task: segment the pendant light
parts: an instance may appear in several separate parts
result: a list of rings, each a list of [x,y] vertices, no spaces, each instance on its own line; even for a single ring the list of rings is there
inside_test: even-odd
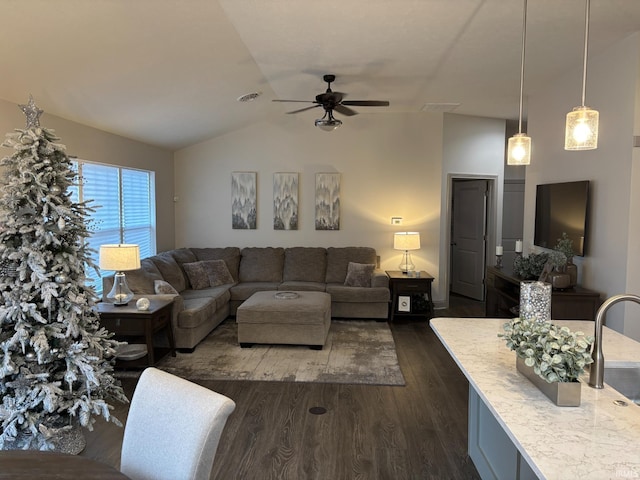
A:
[[[586,0],[585,28],[584,47],[583,73],[582,90],[582,103],[567,114],[566,119],[565,142],[565,150],[579,151],[580,150],[591,150],[597,148],[598,132],[599,112],[588,107],[585,104],[588,44],[590,8],[590,0]]]
[[[521,68],[520,83],[519,114],[518,133],[511,137],[508,142],[507,157],[507,165],[529,165],[531,153],[531,138],[522,132],[523,100],[524,71],[525,61],[526,31],[527,7],[527,0],[524,0],[523,22],[522,35]]]

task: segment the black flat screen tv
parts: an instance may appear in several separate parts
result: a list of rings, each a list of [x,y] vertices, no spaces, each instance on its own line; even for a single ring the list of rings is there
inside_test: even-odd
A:
[[[587,234],[589,203],[589,180],[537,185],[536,194],[535,228],[534,235],[534,244],[540,247],[552,249],[565,232],[573,242],[572,247],[576,255],[584,256],[587,243]]]

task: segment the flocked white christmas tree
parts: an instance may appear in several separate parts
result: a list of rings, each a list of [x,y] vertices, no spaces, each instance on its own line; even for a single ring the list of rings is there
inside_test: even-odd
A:
[[[97,416],[120,424],[111,414],[110,400],[127,401],[119,382],[113,376],[113,357],[117,344],[101,326],[96,308],[97,296],[95,290],[86,284],[85,266],[94,267],[87,242],[90,233],[87,227],[88,215],[92,209],[88,204],[73,202],[69,189],[76,179],[71,163],[54,131],[40,126],[39,117],[42,112],[30,97],[28,105],[20,105],[27,118],[27,128],[8,133],[3,145],[14,150],[12,155],[1,160],[4,177],[0,202],[0,448],[56,449],[56,439],[72,426],[80,425],[91,430]]]

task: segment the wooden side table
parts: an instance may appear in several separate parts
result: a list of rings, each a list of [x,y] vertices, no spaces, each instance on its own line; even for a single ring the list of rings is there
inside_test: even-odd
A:
[[[389,283],[391,292],[392,302],[390,309],[390,320],[393,322],[396,316],[424,316],[428,319],[432,318],[434,313],[434,309],[432,297],[432,283],[435,278],[425,271],[420,271],[418,276],[410,276],[399,271],[385,271],[389,278]],[[425,312],[417,312],[410,301],[406,311],[399,310],[399,297],[404,296],[410,296],[414,294],[426,294],[428,303],[428,310]]]
[[[138,310],[135,305],[135,298],[125,306],[116,306],[107,302],[97,303],[101,325],[106,329],[114,333],[116,339],[126,341],[142,337],[146,343],[147,355],[137,360],[132,360],[125,363],[119,361],[116,365],[130,367],[147,365],[152,366],[163,357],[170,353],[175,357],[175,344],[171,324],[173,300],[169,299],[158,299],[152,297],[150,307],[147,311]],[[155,347],[153,341],[154,333],[165,330],[169,345],[169,349]]]

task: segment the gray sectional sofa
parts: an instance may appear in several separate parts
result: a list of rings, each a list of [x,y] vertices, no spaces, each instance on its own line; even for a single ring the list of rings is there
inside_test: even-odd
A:
[[[225,248],[182,248],[169,251],[142,260],[140,270],[126,272],[127,283],[136,296],[172,295],[174,302],[172,326],[177,349],[192,349],[218,325],[230,315],[235,315],[237,308],[255,292],[272,290],[325,292],[331,295],[332,318],[356,318],[387,319],[390,298],[389,279],[384,272],[375,268],[377,261],[376,250],[368,247],[294,247],[290,248],[272,247]],[[208,282],[195,277],[194,267],[203,265],[220,267],[222,260],[230,276],[210,274]],[[108,293],[113,283],[113,276],[103,277],[103,291]],[[363,267],[369,273],[361,276]],[[228,283],[219,284],[221,278]]]

